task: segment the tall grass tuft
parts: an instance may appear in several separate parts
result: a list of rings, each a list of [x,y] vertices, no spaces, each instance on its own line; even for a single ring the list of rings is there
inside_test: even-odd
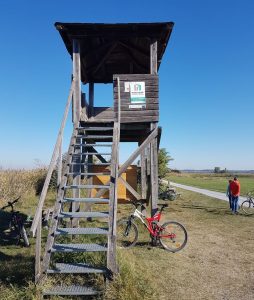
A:
[[[16,169],[12,169],[0,170],[0,206],[8,200],[11,200],[20,196],[35,195],[39,182],[44,181],[47,172],[46,168],[38,168],[30,170]]]

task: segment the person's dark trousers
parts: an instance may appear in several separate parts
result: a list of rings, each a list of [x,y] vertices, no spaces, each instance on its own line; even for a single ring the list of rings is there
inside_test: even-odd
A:
[[[232,203],[232,196],[230,195],[228,196],[229,200],[229,205],[231,210],[232,210],[232,206],[233,208]]]
[[[238,208],[238,204],[239,196],[232,196],[232,210],[235,214],[237,212]]]

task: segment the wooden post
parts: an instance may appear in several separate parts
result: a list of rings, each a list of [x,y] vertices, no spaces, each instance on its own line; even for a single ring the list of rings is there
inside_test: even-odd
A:
[[[77,155],[73,156],[73,162],[75,162],[75,164],[73,167],[73,172],[76,173],[80,173],[81,171],[81,157],[80,155]],[[72,212],[76,212],[79,211],[80,207],[80,203],[78,202],[72,202],[71,207]],[[73,178],[73,185],[80,185],[81,180],[81,176],[79,175],[74,175]],[[76,198],[80,198],[80,189],[73,189],[73,197]],[[79,221],[78,219],[72,219],[71,222],[72,227],[78,227]],[[74,152],[76,154],[80,154],[81,152],[81,148],[76,148]],[[82,144],[82,139],[78,138],[80,139],[76,139],[76,141],[78,144]]]
[[[36,231],[36,245],[35,262],[35,283],[38,283],[39,279],[41,275],[41,231],[42,221],[41,216],[40,216],[38,224]]]
[[[59,187],[61,182],[62,174],[62,140],[59,146],[58,162],[57,171],[57,187]]]
[[[73,120],[75,125],[78,125],[80,119],[81,107],[81,77],[80,58],[80,48],[79,41],[75,39],[73,39],[73,78],[74,84],[73,103]]]
[[[158,197],[158,158],[157,141],[157,137],[156,137],[151,141],[150,148],[150,164],[151,168],[150,177],[151,199],[151,213],[152,217],[157,211]],[[151,123],[151,130],[154,130],[152,129],[157,128],[157,123]]]
[[[141,195],[142,199],[146,199],[147,193],[147,189],[146,172],[146,149],[144,149],[141,153],[140,157],[141,173]],[[140,142],[139,145],[140,147]]]
[[[158,70],[157,65],[157,42],[158,41],[155,40],[151,41],[150,48],[150,74],[157,74],[157,68]]]
[[[80,45],[78,40],[77,39],[73,39],[73,71],[74,91],[73,95],[74,115],[74,126],[78,127],[80,119],[81,107],[81,79],[80,56]],[[73,171],[77,173],[81,172],[81,167],[80,163],[81,161],[81,157],[77,155],[74,159],[76,164],[78,164],[73,167]],[[76,175],[73,179],[73,185],[79,185],[80,183],[80,175]],[[79,203],[73,201],[72,206],[72,212],[76,212],[79,208]],[[73,197],[75,198],[79,198],[80,196],[80,190],[78,189],[74,189],[73,192]],[[72,226],[78,226],[78,219],[73,219],[72,222]],[[80,153],[80,149],[75,149],[75,153]]]
[[[158,193],[158,162],[157,141],[157,136],[151,141],[150,146],[150,180],[151,202],[151,213],[152,217],[157,211]],[[150,49],[150,73],[153,74],[157,74],[157,41],[155,40],[151,40]],[[158,128],[156,123],[151,123],[150,126],[151,131],[156,128]]]
[[[94,83],[89,83],[89,118],[93,117],[94,105]]]

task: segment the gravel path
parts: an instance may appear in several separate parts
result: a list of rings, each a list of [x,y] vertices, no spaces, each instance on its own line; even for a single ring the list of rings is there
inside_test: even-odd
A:
[[[228,196],[227,198],[226,193],[224,193],[213,191],[208,190],[195,187],[191,186],[189,186],[172,182],[170,182],[170,185],[176,187],[187,190],[202,194],[208,196],[218,199],[226,201],[228,201]],[[239,204],[246,200],[246,197],[239,196]]]

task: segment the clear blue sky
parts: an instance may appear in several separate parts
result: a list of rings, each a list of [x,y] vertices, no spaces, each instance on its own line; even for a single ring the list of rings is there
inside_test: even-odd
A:
[[[146,22],[171,21],[176,23],[159,71],[160,79],[160,124],[163,128],[161,146],[166,148],[174,159],[170,167],[179,168],[213,168],[217,166],[230,169],[254,169],[253,151],[254,147],[253,131],[254,127],[254,1],[184,0],[108,1],[69,1],[65,0],[39,1],[0,0],[0,99],[1,103],[0,112],[0,167],[29,168],[34,166],[34,160],[38,159],[45,164],[49,163],[70,85],[71,61],[60,37],[54,26],[54,22]],[[95,105],[102,106],[111,103],[111,87],[104,92],[105,86],[95,90]],[[122,160],[130,154],[135,145],[123,147]]]

